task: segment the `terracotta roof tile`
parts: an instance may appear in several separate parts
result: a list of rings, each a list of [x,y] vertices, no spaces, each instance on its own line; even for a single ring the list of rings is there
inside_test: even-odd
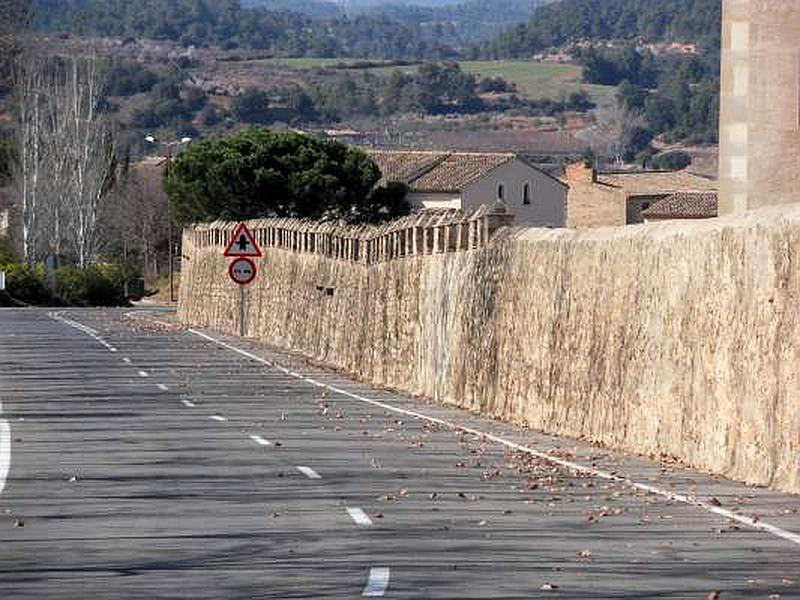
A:
[[[679,192],[668,196],[660,200],[642,212],[642,216],[646,218],[671,219],[683,219],[712,218],[718,216],[718,193],[713,192]]]
[[[391,151],[383,150],[366,149],[365,151],[381,170],[382,178],[377,185],[384,185],[389,182],[402,182],[408,184],[414,179],[448,157],[450,153],[446,152]]]
[[[461,192],[467,185],[486,175],[499,166],[517,157],[514,153],[427,152],[372,150],[368,148],[367,153],[374,160],[381,170],[383,177],[379,183],[381,185],[389,181],[401,181],[407,184],[412,192]]]
[[[421,192],[460,192],[472,182],[488,174],[501,165],[515,158],[513,153],[453,153],[434,167],[413,181],[410,187],[412,191]]]
[[[619,188],[631,195],[654,195],[685,191],[712,191],[717,189],[717,182],[685,171],[670,172],[664,171],[642,171],[638,172],[618,173],[597,173],[597,183]]]

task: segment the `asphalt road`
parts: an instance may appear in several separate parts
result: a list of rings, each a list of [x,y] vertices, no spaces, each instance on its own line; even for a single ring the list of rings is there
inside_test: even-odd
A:
[[[0,315],[0,599],[41,598],[231,598],[476,598],[706,598],[717,589],[721,598],[799,598],[800,589],[800,499],[699,474],[672,464],[661,464],[523,430],[391,392],[371,389],[293,357],[206,331],[209,337],[151,320],[159,315],[121,310],[72,310],[6,309]]]

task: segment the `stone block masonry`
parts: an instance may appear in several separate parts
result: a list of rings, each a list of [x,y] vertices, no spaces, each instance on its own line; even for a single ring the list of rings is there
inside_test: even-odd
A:
[[[351,229],[277,220],[251,222],[266,250],[257,282],[248,292],[247,335],[339,368],[369,383],[401,389],[556,434],[591,439],[604,445],[643,454],[676,456],[695,467],[756,484],[800,493],[800,204],[754,210],[744,216],[581,231],[508,228],[501,214],[461,217],[451,214],[400,222],[378,229]],[[235,225],[218,223],[186,229],[179,310],[182,322],[235,333],[238,329],[238,289],[228,280],[222,250]]]

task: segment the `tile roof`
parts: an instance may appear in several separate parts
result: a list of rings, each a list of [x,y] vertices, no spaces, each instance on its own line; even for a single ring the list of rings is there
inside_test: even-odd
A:
[[[491,173],[496,168],[515,158],[513,153],[454,153],[412,182],[410,187],[413,191],[422,192],[460,192],[472,182]]]
[[[407,184],[412,192],[460,192],[472,182],[488,174],[501,165],[518,157],[513,153],[426,152],[366,150],[384,174],[380,184],[390,181],[401,181]]]
[[[382,178],[377,185],[384,185],[389,182],[398,182],[409,183],[418,176],[448,157],[450,153],[444,152],[392,151],[368,149],[364,150],[378,166],[382,173]]]
[[[718,197],[717,192],[680,192],[672,194],[660,200],[642,212],[642,216],[646,218],[671,219],[689,219],[712,218],[718,216]]]
[[[641,171],[633,172],[597,173],[597,182],[609,186],[619,188],[630,195],[654,195],[685,191],[713,191],[717,189],[717,182],[685,171]]]

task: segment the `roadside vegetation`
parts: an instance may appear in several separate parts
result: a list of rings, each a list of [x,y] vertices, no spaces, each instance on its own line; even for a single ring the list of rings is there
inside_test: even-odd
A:
[[[351,223],[376,223],[408,214],[410,206],[405,199],[406,191],[404,186],[394,184],[375,188],[382,175],[377,166],[363,151],[335,142],[295,133],[276,132],[263,128],[255,127],[231,136],[198,143],[180,155],[171,167],[166,182],[166,188],[176,220],[181,223],[221,219],[238,220],[276,216],[330,220],[344,220]]]

